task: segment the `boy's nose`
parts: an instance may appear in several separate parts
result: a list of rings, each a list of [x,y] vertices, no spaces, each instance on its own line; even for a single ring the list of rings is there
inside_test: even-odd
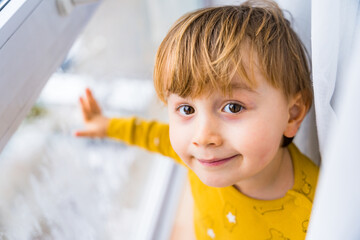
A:
[[[220,133],[219,132],[219,127],[217,123],[210,120],[206,120],[208,121],[203,121],[199,123],[194,131],[193,144],[194,145],[198,147],[202,146],[207,147],[212,147],[219,146],[221,145],[223,141]]]

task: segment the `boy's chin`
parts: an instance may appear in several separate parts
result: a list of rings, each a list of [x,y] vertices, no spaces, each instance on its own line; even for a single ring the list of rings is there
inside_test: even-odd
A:
[[[232,183],[226,182],[222,179],[211,178],[207,177],[199,177],[202,183],[203,183],[208,186],[212,187],[221,188],[231,186],[234,184]]]

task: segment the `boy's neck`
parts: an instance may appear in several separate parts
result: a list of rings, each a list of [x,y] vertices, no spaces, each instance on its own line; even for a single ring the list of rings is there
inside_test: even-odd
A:
[[[274,160],[259,174],[251,179],[237,183],[233,186],[237,189],[244,194],[252,198],[263,200],[270,200],[277,199],[282,197],[293,187],[294,183],[294,173],[293,166],[290,154],[288,148],[280,148]]]

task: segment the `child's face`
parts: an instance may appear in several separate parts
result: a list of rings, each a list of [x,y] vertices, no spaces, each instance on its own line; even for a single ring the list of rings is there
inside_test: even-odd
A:
[[[233,88],[231,97],[225,96],[220,92],[214,91],[209,94],[205,94],[194,99],[180,97],[175,94],[170,94],[168,101],[170,136],[172,146],[181,159],[190,167],[205,184],[216,187],[222,187],[239,184],[243,182],[260,181],[271,178],[272,163],[281,163],[282,154],[280,146],[284,132],[288,126],[289,116],[289,103],[282,92],[268,84],[260,72],[255,72],[257,87],[253,89],[247,88],[237,77],[232,80]]]

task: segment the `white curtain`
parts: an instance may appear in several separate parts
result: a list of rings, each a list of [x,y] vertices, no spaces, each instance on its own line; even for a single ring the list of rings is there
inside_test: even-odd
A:
[[[360,130],[360,5],[358,0],[347,1],[341,0],[318,0],[312,2],[312,22],[311,26],[312,46],[313,80],[314,84],[316,119],[318,130],[319,143],[322,160],[321,172],[307,239],[324,239],[331,240],[344,239],[351,240],[360,239],[360,230],[359,226],[360,218],[360,158],[359,154],[360,142],[359,138]]]

